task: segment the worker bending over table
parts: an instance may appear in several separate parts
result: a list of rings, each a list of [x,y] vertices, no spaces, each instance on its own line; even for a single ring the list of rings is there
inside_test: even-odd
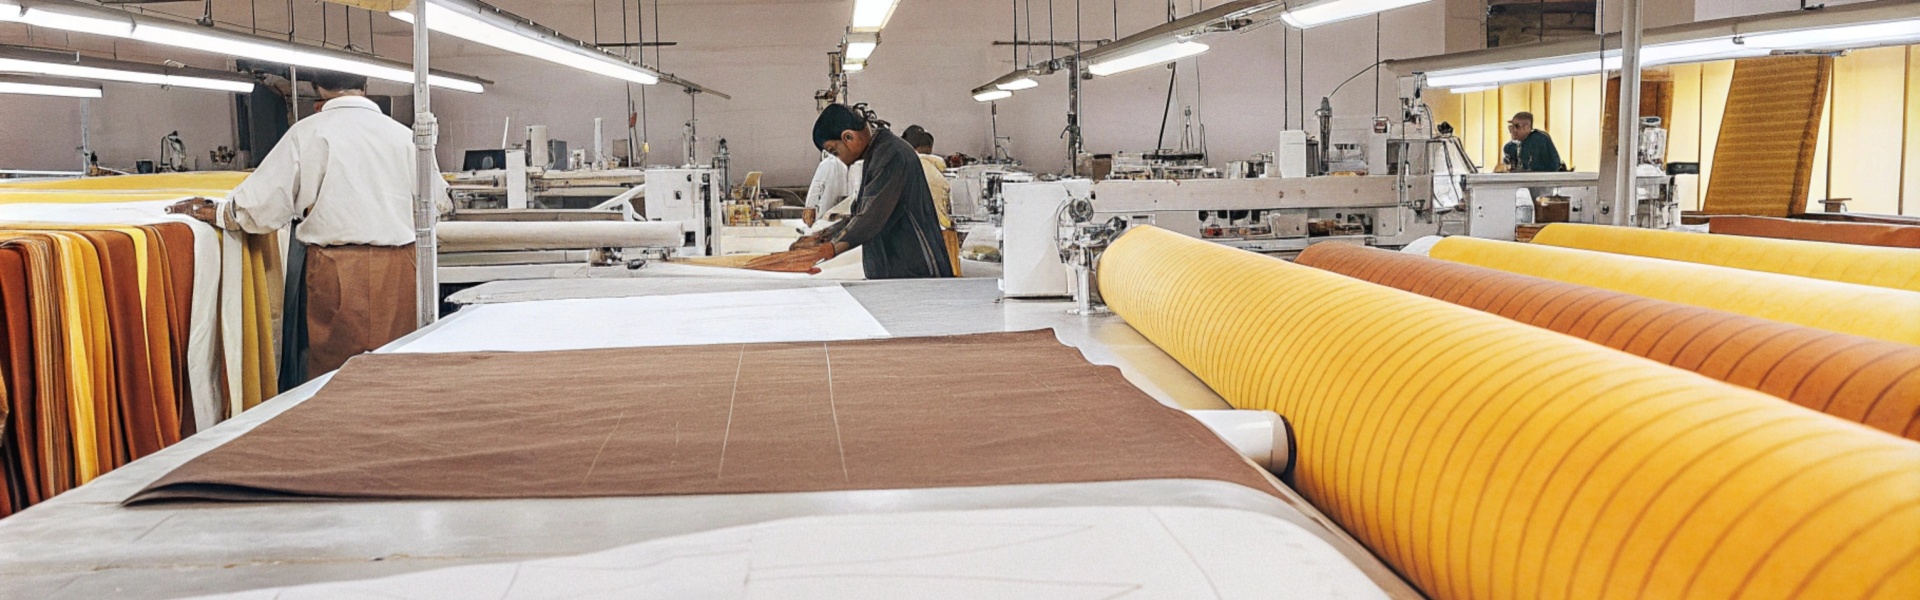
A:
[[[862,104],[852,107],[836,104],[828,106],[817,119],[812,133],[816,147],[830,152],[848,165],[864,160],[861,182],[849,217],[795,242],[788,251],[759,258],[747,263],[746,268],[771,271],[814,272],[818,263],[858,247],[863,248],[863,267],[867,279],[929,278],[954,276],[940,221],[922,163],[912,147],[888,129],[888,124],[875,118]]]
[[[415,232],[413,212],[416,171],[412,130],[388,117],[366,94],[366,76],[320,71],[307,77],[325,103],[321,111],[294,124],[254,171],[221,202],[199,197],[174,204],[168,211],[189,215],[223,229],[264,235],[292,225],[294,242],[305,246],[304,261],[298,248],[290,250],[288,306],[282,352],[294,351],[296,358],[282,361],[282,387],[340,368],[350,357],[375,349],[417,329]]]

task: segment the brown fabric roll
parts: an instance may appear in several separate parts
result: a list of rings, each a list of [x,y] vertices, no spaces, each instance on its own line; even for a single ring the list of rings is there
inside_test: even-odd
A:
[[[312,378],[337,369],[354,356],[376,349],[417,329],[418,323],[415,286],[416,276],[416,255],[412,245],[396,247],[356,246],[307,247],[306,281],[309,350],[306,373]]]
[[[851,341],[511,353],[371,354],[354,359],[311,399],[162,477],[127,502],[188,499],[232,500],[588,497],[895,489],[1162,479],[1217,479],[1276,494],[1267,477],[1197,421],[1150,398],[1111,367],[1095,366],[1044,330],[964,336]],[[1003,374],[954,386],[949,372]],[[648,375],[639,378],[618,365],[647,365]]]
[[[1831,332],[1400,253],[1340,244],[1318,244],[1307,249],[1297,263],[1436,298],[1584,339],[1792,401],[1797,404],[1920,441],[1920,348]]]
[[[1710,233],[1719,234],[1885,247],[1920,248],[1920,226],[1907,226],[1884,224],[1810,221],[1764,217],[1725,216],[1712,218],[1709,223]]]

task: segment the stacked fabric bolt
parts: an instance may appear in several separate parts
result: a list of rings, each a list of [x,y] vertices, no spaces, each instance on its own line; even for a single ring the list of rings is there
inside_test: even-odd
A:
[[[1686,262],[1785,275],[1920,292],[1920,250],[1766,238],[1702,234],[1624,227],[1560,223],[1547,226],[1530,241],[1535,244]]]
[[[1457,236],[1438,241],[1428,253],[1433,258],[1634,295],[1910,345],[1920,345],[1920,292],[1916,292],[1724,267],[1533,244],[1491,241]],[[1695,233],[1696,237],[1718,237]]]
[[[0,184],[0,417],[0,516],[10,514],[172,444],[276,393],[272,336],[278,301],[279,248],[274,237],[224,234],[196,221],[164,213],[169,202],[189,196],[220,196],[241,178],[233,174],[188,174]]]
[[[1318,244],[1301,253],[1296,263],[1435,298],[1594,342],[1788,400],[1806,407],[1920,441],[1920,347],[1881,341],[1417,256],[1344,244]]]
[[[1126,233],[1103,255],[1099,272],[1100,290],[1115,312],[1238,408],[1273,410],[1290,420],[1297,442],[1296,488],[1432,598],[1920,598],[1920,444],[1760,394],[1591,343],[1434,299],[1142,226]]]

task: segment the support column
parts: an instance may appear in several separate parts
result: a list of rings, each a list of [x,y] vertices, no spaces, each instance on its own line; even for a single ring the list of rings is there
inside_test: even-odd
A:
[[[1638,207],[1636,167],[1638,163],[1639,129],[1641,98],[1641,82],[1640,53],[1643,28],[1641,21],[1641,0],[1624,0],[1621,36],[1621,83],[1619,92],[1618,143],[1611,216],[1613,225],[1631,226],[1635,221],[1633,215]]]
[[[418,326],[425,327],[437,321],[439,306],[437,272],[437,247],[435,232],[438,218],[433,179],[440,176],[435,158],[437,139],[437,122],[431,110],[430,88],[428,84],[429,56],[428,0],[414,0],[413,58],[414,78],[413,86],[415,110],[414,137],[416,148],[416,185],[414,197],[414,217],[416,233],[416,289]]]

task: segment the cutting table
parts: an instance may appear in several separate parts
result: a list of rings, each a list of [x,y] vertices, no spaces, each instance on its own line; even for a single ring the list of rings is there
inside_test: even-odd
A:
[[[1224,481],[1158,480],[1073,484],[683,497],[255,504],[172,504],[127,509],[119,502],[179,465],[287,411],[328,383],[325,376],[190,439],[0,523],[0,598],[180,597],[322,582],[360,580],[464,565],[537,560],[600,552],[650,540],[797,517],[995,508],[1174,506],[1235,509],[1275,517],[1314,532],[1366,572],[1390,597],[1407,597],[1413,592],[1298,495],[1285,490],[1282,500]],[[658,280],[570,281],[546,295],[521,285],[500,295],[478,287],[468,298],[541,302],[610,301],[682,302],[693,295],[819,293],[823,288],[851,299],[852,306],[793,306],[794,311],[828,313],[823,319],[867,319],[874,329],[853,337],[944,335],[1053,328],[1061,342],[1079,349],[1093,363],[1117,366],[1129,381],[1164,404],[1190,409],[1228,408],[1224,400],[1117,317],[1069,317],[1067,302],[1001,301],[993,279],[826,283],[803,281]],[[389,353],[438,343],[445,350],[460,349],[450,334],[462,327],[484,327],[491,304],[472,305],[381,350]],[[723,333],[743,340],[780,341],[805,332],[749,324]],[[604,331],[578,331],[556,324],[544,336],[585,347],[605,341]],[[676,340],[670,334],[647,345],[703,343],[711,335]],[[989,374],[953,373],[955,386]]]

